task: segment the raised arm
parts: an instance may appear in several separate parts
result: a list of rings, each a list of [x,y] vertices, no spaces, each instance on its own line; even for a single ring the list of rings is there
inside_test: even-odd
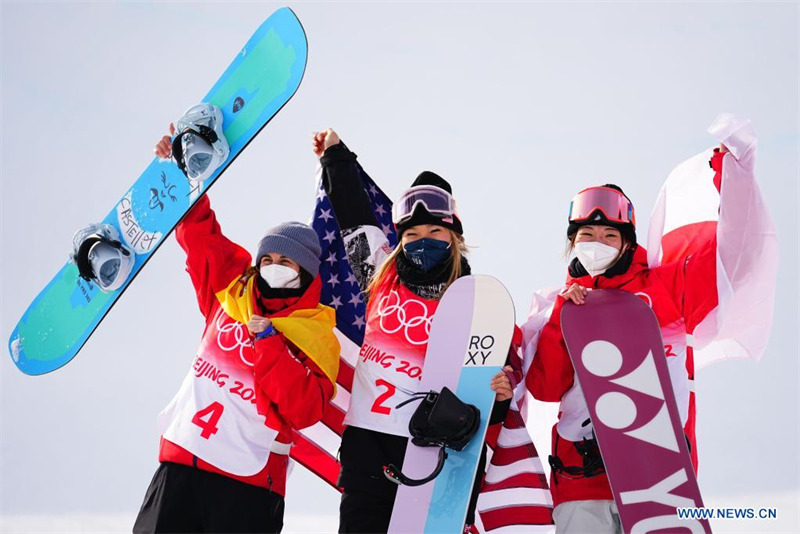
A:
[[[243,275],[251,262],[251,257],[247,251],[222,235],[220,226],[207,196],[203,194],[175,229],[176,239],[187,255],[186,269],[190,276],[195,289],[201,314],[208,320],[217,301],[216,293],[228,287],[235,277]],[[169,135],[163,136],[152,149],[158,158],[168,159],[172,157],[171,136],[175,134],[175,125],[169,124]]]
[[[695,174],[702,181],[710,182],[706,187],[716,199],[708,197],[714,208],[716,220],[679,227],[663,236],[664,256],[666,260],[670,239],[678,242],[684,229],[702,236],[704,227],[710,229],[707,238],[684,253],[674,254],[658,272],[676,287],[675,297],[681,307],[689,332],[693,334],[695,348],[707,350],[699,354],[699,365],[727,357],[747,357],[758,359],[766,345],[769,334],[774,303],[778,256],[778,245],[773,223],[759,191],[754,172],[757,142],[750,123],[723,113],[708,130],[721,142],[720,148],[704,156],[706,172]],[[681,181],[681,168],[691,169],[690,161],[672,171],[683,190],[694,187],[690,180]],[[664,187],[669,193],[671,175]]]
[[[320,158],[323,185],[333,208],[344,242],[349,261],[361,290],[365,292],[374,271],[386,258],[390,253],[389,243],[374,214],[358,170],[357,156],[341,143],[335,131],[329,129],[314,136],[314,151]]]
[[[226,238],[222,233],[214,212],[206,195],[202,195],[197,201],[195,205],[176,228],[176,237],[179,244],[187,254],[186,269],[190,276],[195,289],[201,313],[208,319],[217,301],[216,293],[228,287],[234,279],[243,275],[251,263],[251,256],[245,249]]]

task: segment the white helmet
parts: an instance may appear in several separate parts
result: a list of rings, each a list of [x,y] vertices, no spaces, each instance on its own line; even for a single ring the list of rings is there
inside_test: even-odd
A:
[[[172,143],[172,155],[179,167],[193,184],[201,183],[212,175],[215,170],[226,160],[229,154],[229,146],[223,132],[223,115],[220,109],[208,103],[201,103],[188,109],[175,125],[177,134]]]
[[[81,277],[98,285],[101,290],[107,292],[119,289],[127,281],[135,261],[135,255],[118,240],[118,232],[113,226],[106,224],[99,225],[94,224],[76,232],[73,241],[72,261],[77,265]]]

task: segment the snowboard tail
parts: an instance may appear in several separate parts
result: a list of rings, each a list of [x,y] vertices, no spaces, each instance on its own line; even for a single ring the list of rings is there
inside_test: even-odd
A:
[[[567,301],[561,311],[562,333],[589,410],[591,419],[624,532],[685,529],[710,532],[708,521],[678,518],[677,507],[703,507],[671,382],[658,320],[646,302],[632,293],[619,290],[594,290],[587,295],[585,304],[580,306]]]

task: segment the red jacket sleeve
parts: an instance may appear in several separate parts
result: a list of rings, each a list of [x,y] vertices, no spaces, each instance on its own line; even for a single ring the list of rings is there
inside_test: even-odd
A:
[[[574,379],[574,370],[561,332],[560,317],[561,309],[565,301],[560,295],[556,301],[551,317],[542,330],[538,342],[537,349],[526,377],[526,385],[533,397],[541,401],[554,402],[560,401],[563,395],[572,387]]]
[[[179,244],[187,254],[186,269],[192,280],[196,292],[200,310],[207,319],[212,312],[217,301],[216,293],[229,285],[235,277],[243,275],[251,262],[251,257],[246,250],[223,236],[214,212],[211,208],[207,195],[203,195],[176,228],[176,237]]]
[[[506,364],[507,365],[511,366],[512,370],[509,377],[512,389],[516,388],[518,384],[522,382],[523,376],[523,363],[521,355],[523,339],[522,330],[515,324]]]
[[[657,268],[658,276],[667,284],[686,323],[687,331],[691,333],[694,329],[718,304],[717,277],[717,239],[715,233],[709,237],[707,242],[686,257]],[[722,170],[724,154],[716,148],[709,164],[715,172],[713,182],[719,192],[722,185]]]
[[[310,426],[321,420],[324,409],[333,396],[334,390],[333,384],[316,364],[298,349],[289,347],[281,334],[255,341],[256,360],[254,370],[256,383],[259,389],[257,400],[258,412],[267,416],[268,422],[271,417],[278,417],[294,429],[302,429]]]
[[[716,238],[713,242],[685,258],[662,266],[654,270],[669,289],[677,307],[686,323],[687,332],[691,333],[698,324],[718,305],[716,275]]]
[[[508,377],[512,391],[522,382],[523,376],[523,364],[521,356],[522,332],[520,328],[515,324],[511,342],[504,367],[509,365],[512,370],[508,372],[504,371]],[[495,400],[489,418],[488,425],[494,425],[503,422],[509,410],[513,397],[503,401]]]
[[[714,149],[714,153],[709,163],[711,167],[715,172],[713,181],[716,188],[718,192],[721,192],[722,178],[722,169],[724,156],[725,154],[718,149]]]

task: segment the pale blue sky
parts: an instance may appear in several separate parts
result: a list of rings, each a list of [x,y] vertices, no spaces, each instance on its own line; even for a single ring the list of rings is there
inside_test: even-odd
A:
[[[436,171],[453,183],[475,271],[495,275],[510,287],[521,323],[534,290],[563,282],[563,244],[567,204],[577,189],[602,181],[619,183],[636,203],[642,239],[659,187],[673,166],[714,143],[704,130],[721,110],[751,118],[761,141],[757,175],[776,222],[782,247],[777,310],[772,340],[761,363],[731,362],[698,373],[700,481],[707,502],[780,507],[780,523],[738,523],[735,528],[756,531],[798,530],[798,194],[798,3],[591,3],[389,3],[292,3],[309,36],[309,64],[298,94],[235,162],[209,194],[226,234],[251,250],[266,228],[285,220],[307,219],[314,205],[311,132],[333,125],[386,193],[395,197],[423,168]],[[5,340],[26,306],[64,262],[74,230],[103,217],[149,162],[152,146],[169,123],[204,94],[255,29],[279,3],[74,3],[2,2],[2,114],[0,180],[2,204],[2,333]],[[176,391],[197,347],[203,325],[178,245],[169,238],[73,362],[58,372],[32,379],[19,373],[7,356],[1,356],[0,509],[4,530],[77,530],[90,524],[129,529],[156,466],[156,415]],[[335,530],[337,495],[298,468],[289,483],[286,530]],[[531,422],[540,453],[546,455],[554,407],[537,408]]]

